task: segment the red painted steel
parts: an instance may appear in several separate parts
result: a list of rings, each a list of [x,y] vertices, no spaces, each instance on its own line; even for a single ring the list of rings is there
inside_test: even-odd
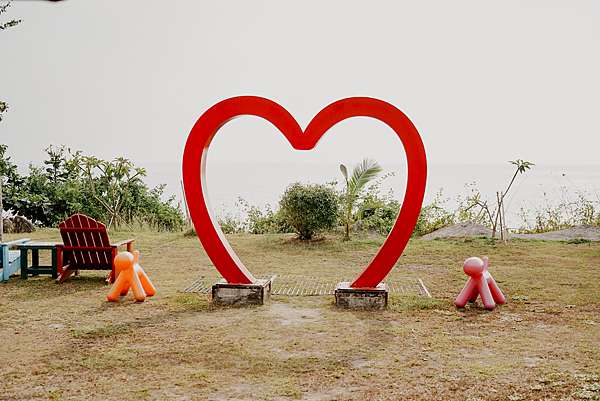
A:
[[[373,118],[383,122],[392,128],[402,142],[407,157],[408,171],[407,186],[401,210],[395,224],[383,245],[367,267],[351,285],[355,288],[372,288],[377,286],[388,274],[401,255],[413,231],[420,212],[426,184],[427,166],[425,150],[420,135],[412,123],[399,109],[388,103],[377,99],[365,97],[355,97],[339,100],[327,106],[315,116],[304,131],[288,111],[278,104],[268,99],[252,96],[241,96],[227,99],[215,104],[198,119],[188,137],[183,156],[183,175],[185,192],[192,219],[199,238],[208,255],[219,272],[229,284],[249,284],[255,282],[255,278],[239,259],[224,236],[209,208],[205,183],[206,157],[212,138],[223,125],[232,119],[244,115],[259,116],[270,122],[281,132],[295,150],[310,150],[314,148],[322,136],[334,125],[348,118],[360,116]]]

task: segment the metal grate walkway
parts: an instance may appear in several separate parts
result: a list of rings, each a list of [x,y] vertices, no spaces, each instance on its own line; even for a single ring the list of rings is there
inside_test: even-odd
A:
[[[333,295],[338,282],[347,281],[351,281],[350,279],[330,280],[314,277],[309,277],[297,275],[276,275],[273,282],[272,295],[287,296],[316,296]],[[430,293],[421,279],[401,282],[395,281],[387,282],[390,293],[431,297]],[[207,294],[211,292],[212,282],[203,276],[182,291],[186,293],[194,293]]]

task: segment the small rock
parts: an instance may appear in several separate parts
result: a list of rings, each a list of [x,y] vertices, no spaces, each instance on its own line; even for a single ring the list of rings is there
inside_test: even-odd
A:
[[[4,232],[9,233],[29,233],[34,231],[35,227],[33,223],[26,218],[22,216],[13,216],[15,217],[3,218],[3,224]]]

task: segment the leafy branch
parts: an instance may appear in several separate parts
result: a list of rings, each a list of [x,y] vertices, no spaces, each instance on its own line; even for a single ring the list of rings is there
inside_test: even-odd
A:
[[[481,195],[478,193],[474,194],[468,201],[468,205],[462,212],[467,212],[476,207],[480,207],[480,213],[484,213],[487,218],[492,229],[492,238],[495,238],[498,231],[500,232],[500,239],[505,240],[505,233],[507,229],[505,217],[505,198],[512,187],[518,175],[524,173],[536,164],[520,159],[515,159],[508,162],[516,167],[515,171],[505,190],[496,192],[496,203],[492,208],[488,203],[488,201],[481,200]]]
[[[19,19],[14,19],[6,22],[0,22],[0,30],[4,30],[16,26],[23,21]],[[0,101],[0,122],[3,118],[3,115],[9,108],[7,103],[3,101]],[[0,15],[4,14],[10,6],[11,2],[10,1],[5,4],[0,6]]]
[[[14,19],[4,23],[0,23],[0,30],[4,30],[17,25],[23,21],[20,19]],[[11,6],[11,2],[10,1],[3,5],[0,5],[0,15],[6,12],[9,7]]]
[[[113,227],[121,224],[122,220],[122,211],[124,202],[130,195],[133,185],[141,183],[141,178],[147,175],[144,168],[135,167],[131,161],[125,158],[121,157],[116,158],[111,161],[103,160],[93,156],[84,156],[77,152],[73,157],[83,176],[84,181],[94,198],[105,210],[109,218],[108,226]]]

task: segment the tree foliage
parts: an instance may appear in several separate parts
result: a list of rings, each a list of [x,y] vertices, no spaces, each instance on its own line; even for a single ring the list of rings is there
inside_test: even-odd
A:
[[[22,22],[22,20],[20,19],[13,19],[5,22],[1,22],[0,20],[0,30],[5,30],[7,29],[15,26]],[[0,15],[4,14],[11,5],[10,1],[2,5],[0,5]]]
[[[0,31],[13,27],[17,25],[23,21],[19,19],[13,19],[5,22],[0,21]],[[9,106],[6,102],[0,100],[0,121],[2,121],[4,113],[8,110]],[[4,4],[0,4],[0,16],[7,12],[8,8],[12,5],[10,1]]]
[[[7,111],[9,107],[7,103],[3,101],[0,101],[0,120],[1,122],[3,118],[3,114]]]
[[[31,219],[39,225],[55,227],[62,220],[74,213],[80,212],[107,223],[112,227],[143,226],[159,230],[180,230],[184,224],[183,216],[178,206],[174,206],[174,198],[162,200],[165,185],[149,189],[142,180],[146,173],[144,169],[137,167],[130,161],[121,157],[109,161],[77,152],[72,152],[63,146],[45,148],[46,157],[41,166],[30,164],[28,174],[20,175],[16,167],[5,154],[7,148],[3,144],[0,148],[0,174],[5,177],[4,207]]]

